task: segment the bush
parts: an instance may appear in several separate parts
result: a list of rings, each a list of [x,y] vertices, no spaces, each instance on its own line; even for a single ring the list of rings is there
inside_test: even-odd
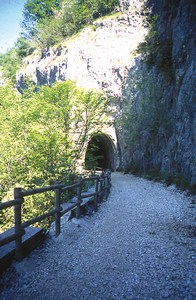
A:
[[[137,49],[137,52],[142,55],[143,55],[144,59],[149,68],[155,66],[161,71],[165,74],[168,79],[172,78],[172,40],[171,38],[162,39],[159,35],[157,29],[157,23],[158,17],[156,16],[151,16],[153,17],[149,18],[148,23],[149,30],[144,42],[140,43]]]
[[[16,79],[16,73],[18,69],[19,65],[19,64],[21,61],[17,53],[17,50],[14,48],[13,48],[4,54],[0,54],[0,66],[2,66],[3,70],[3,76],[8,79],[15,83]]]
[[[53,12],[53,17],[47,16],[43,19],[37,21],[37,22],[34,26],[34,38],[38,45],[42,47],[49,47],[60,41],[65,38],[69,37],[80,30],[85,26],[92,23],[94,19],[103,16],[112,12],[119,3],[119,0],[112,0],[108,1],[104,0],[88,0],[84,1],[68,0],[64,0],[61,5],[61,9]]]
[[[32,43],[30,41],[23,37],[19,37],[21,38],[18,38],[16,43],[15,45],[16,51],[18,55],[19,58],[23,58],[31,54],[32,54],[35,49],[36,48],[32,47]]]

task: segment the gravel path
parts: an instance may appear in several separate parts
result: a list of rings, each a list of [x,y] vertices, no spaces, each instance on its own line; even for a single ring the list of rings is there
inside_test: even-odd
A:
[[[80,218],[79,222],[74,219],[66,224],[62,233],[57,239],[53,238],[48,239],[42,247],[36,250],[28,257],[19,263],[14,263],[8,272],[4,274],[3,282],[7,287],[2,292],[1,299],[33,299],[37,300],[50,299],[76,300],[85,299],[91,300],[134,299],[188,299],[196,299],[194,263],[194,241],[193,227],[194,205],[189,198],[176,191],[174,187],[165,187],[161,184],[152,182],[129,175],[114,173],[112,177],[112,185],[111,193],[107,201],[102,203],[99,207],[98,212],[89,217]]]

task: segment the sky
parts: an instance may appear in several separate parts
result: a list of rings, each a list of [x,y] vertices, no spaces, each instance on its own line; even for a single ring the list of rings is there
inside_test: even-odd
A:
[[[20,26],[21,21],[22,23],[23,17],[23,9],[24,5],[27,0],[0,0],[0,53],[5,53],[6,50],[12,48],[17,39],[20,35],[22,29]]]

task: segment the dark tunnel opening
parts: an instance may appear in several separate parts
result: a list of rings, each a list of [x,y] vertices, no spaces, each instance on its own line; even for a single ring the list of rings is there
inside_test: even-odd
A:
[[[88,145],[85,158],[85,168],[87,169],[91,169],[95,167],[98,167],[104,169],[109,169],[113,171],[115,170],[115,147],[111,139],[106,135],[102,133],[95,133],[89,142]]]

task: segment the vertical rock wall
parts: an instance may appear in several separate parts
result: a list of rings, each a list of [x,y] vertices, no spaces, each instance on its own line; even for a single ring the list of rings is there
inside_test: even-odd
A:
[[[196,7],[195,1],[180,0],[168,1],[164,0],[156,1],[151,0],[147,3],[152,9],[153,14],[158,15],[158,25],[159,39],[164,45],[169,40],[171,43],[171,63],[166,73],[161,70],[162,65],[157,66],[156,63],[148,68],[140,62],[134,67],[129,70],[129,75],[124,86],[123,96],[121,100],[124,105],[121,111],[121,115],[124,115],[123,122],[118,129],[119,144],[121,148],[122,169],[127,171],[131,170],[144,173],[155,170],[165,176],[180,177],[193,187],[196,183],[196,81],[195,83],[196,51],[195,45],[196,19],[195,17]]]

